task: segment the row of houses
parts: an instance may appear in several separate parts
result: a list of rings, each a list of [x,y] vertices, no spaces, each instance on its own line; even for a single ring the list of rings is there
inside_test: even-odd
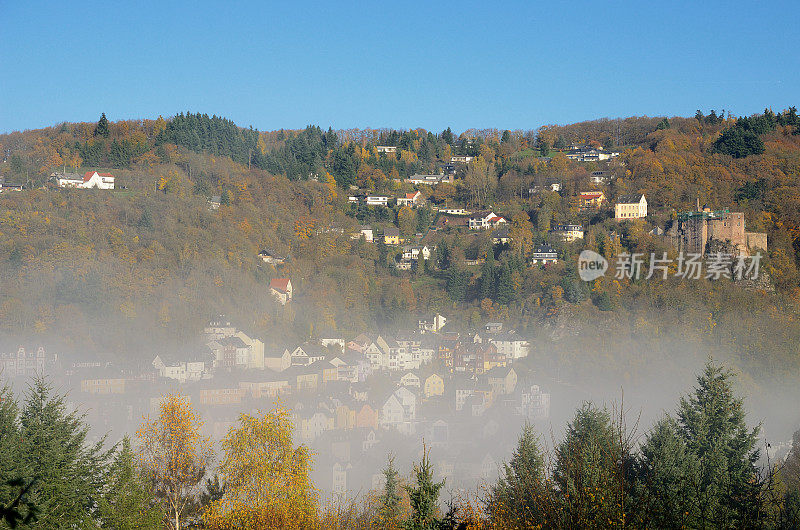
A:
[[[413,192],[405,193],[397,197],[391,197],[387,195],[373,194],[352,194],[348,197],[350,204],[357,204],[362,203],[368,206],[373,206],[388,207],[392,200],[399,206],[407,206],[412,208],[416,208],[426,203],[425,198],[419,190]]]

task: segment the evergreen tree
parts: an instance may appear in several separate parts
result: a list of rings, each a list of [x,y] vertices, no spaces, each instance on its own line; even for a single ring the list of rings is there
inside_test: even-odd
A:
[[[661,130],[670,129],[671,126],[669,120],[665,117],[659,122],[657,126],[657,130]]]
[[[457,267],[451,267],[448,271],[446,286],[447,293],[453,301],[459,302],[466,300],[466,290],[468,281],[467,272],[462,270]]]
[[[558,488],[560,507],[559,511],[564,526],[571,528],[605,528],[621,524],[623,520],[624,484],[624,466],[629,460],[626,450],[621,443],[617,429],[607,411],[586,402],[568,426],[565,438],[556,448],[555,455],[556,459],[553,478]]]
[[[755,464],[759,457],[759,450],[755,448],[760,427],[749,429],[746,424],[742,400],[734,397],[730,382],[731,374],[709,361],[698,379],[698,385],[693,394],[681,399],[678,414],[678,424],[687,449],[699,462],[697,486],[694,492],[698,505],[696,526],[736,527],[743,528],[756,524],[762,514],[759,498],[761,483]]]
[[[161,529],[164,509],[155,503],[153,492],[136,465],[128,436],[122,440],[122,445],[115,458],[105,482],[105,492],[98,504],[98,511],[101,521],[101,527],[119,530],[138,529]]]
[[[671,417],[659,421],[648,435],[637,461],[632,494],[634,509],[634,516],[632,522],[646,528],[685,528],[692,527],[697,519],[697,503],[694,493],[697,482],[698,463],[694,455],[688,451],[677,424]]]
[[[437,530],[441,522],[438,517],[438,500],[441,489],[444,485],[444,481],[434,483],[433,476],[433,467],[430,461],[428,451],[424,447],[421,463],[414,466],[415,484],[404,487],[408,493],[412,512],[410,519],[405,522],[404,527],[409,530]]]
[[[109,129],[109,122],[104,113],[103,112],[100,119],[98,122],[94,131],[94,136],[101,136],[107,138],[110,132]]]
[[[488,298],[493,299],[495,295],[496,279],[496,271],[494,257],[494,250],[490,247],[485,250],[485,259],[481,269],[480,288],[479,296],[481,300]]]
[[[380,504],[380,510],[378,515],[381,528],[396,528],[399,524],[401,513],[399,483],[398,473],[393,464],[394,459],[391,455],[388,460],[388,465],[383,471],[385,479],[384,491],[379,500]]]
[[[497,483],[491,487],[486,503],[486,509],[492,523],[501,528],[509,527],[530,528],[546,523],[549,507],[548,492],[545,480],[544,460],[532,427],[528,423],[524,427],[510,462],[504,465],[502,473]]]
[[[496,301],[501,304],[507,305],[516,298],[516,294],[512,277],[512,270],[509,263],[505,263],[501,268],[501,270],[497,280],[496,295]]]
[[[96,525],[94,507],[100,496],[111,452],[103,449],[104,439],[93,445],[86,445],[88,429],[84,416],[74,411],[68,411],[64,395],[53,395],[52,387],[41,377],[34,380],[26,393],[20,419],[21,446],[20,451],[20,461],[36,481],[29,494],[31,499],[41,511],[35,528],[43,529],[73,527],[85,528]]]

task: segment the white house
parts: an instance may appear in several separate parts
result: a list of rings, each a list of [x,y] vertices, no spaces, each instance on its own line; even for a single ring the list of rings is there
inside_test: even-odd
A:
[[[366,197],[365,201],[368,206],[381,206],[386,207],[388,203],[389,197],[387,196],[371,195]]]
[[[558,256],[556,251],[546,244],[542,244],[537,247],[531,255],[531,263],[534,264],[541,263],[545,265],[549,263],[558,263]]]
[[[404,246],[403,248],[402,259],[407,260],[411,260],[416,261],[420,259],[427,260],[431,257],[432,248],[425,245],[420,246],[414,245],[416,246]]]
[[[503,355],[509,360],[514,360],[528,356],[530,349],[530,342],[517,334],[509,333],[502,333],[490,337],[489,340],[497,349],[498,353]]]
[[[584,235],[584,229],[582,225],[578,224],[567,224],[563,225],[556,225],[549,231],[566,242],[571,242],[577,239],[583,239]]]
[[[636,195],[623,196],[618,198],[615,205],[615,219],[618,220],[643,218],[647,216],[647,202],[645,196],[642,194],[634,194]]]
[[[270,293],[277,301],[283,305],[291,301],[293,293],[293,289],[290,278],[277,278],[271,280],[269,285]]]
[[[415,432],[416,412],[416,395],[406,388],[401,386],[390,395],[384,402],[379,412],[379,426],[385,429],[394,429],[406,434],[412,434]]]
[[[398,147],[394,146],[376,146],[376,149],[378,153],[396,153]]]
[[[499,216],[492,211],[477,212],[471,215],[469,219],[469,228],[475,230],[494,228],[507,222],[505,218]]]
[[[412,193],[407,193],[397,198],[397,204],[400,206],[409,206],[413,208],[416,207],[424,201],[424,199],[420,191],[416,191]]]
[[[82,176],[75,173],[55,173],[51,175],[56,178],[59,187],[66,188],[86,188],[109,189],[114,189],[115,183],[115,177],[109,173],[99,173],[95,171],[88,171]]]

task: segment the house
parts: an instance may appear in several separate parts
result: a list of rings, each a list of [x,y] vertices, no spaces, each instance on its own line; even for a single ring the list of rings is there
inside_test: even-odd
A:
[[[510,242],[509,229],[508,225],[504,225],[492,231],[492,244],[497,245],[507,244]]]
[[[371,195],[366,197],[365,201],[368,206],[378,206],[387,207],[389,198],[388,196],[375,195]]]
[[[292,364],[292,359],[291,352],[286,348],[278,348],[265,353],[264,358],[264,368],[277,372],[281,372],[289,368]]]
[[[413,372],[406,372],[399,380],[399,384],[404,387],[420,389],[421,385],[420,377]]]
[[[492,336],[489,340],[497,349],[498,353],[506,357],[507,360],[511,361],[528,356],[530,349],[530,342],[517,334],[509,332],[510,333],[502,333]]]
[[[291,353],[291,361],[293,366],[307,366],[325,359],[327,352],[321,347],[317,345],[308,343],[303,343],[305,344],[296,347]]]
[[[374,241],[374,234],[373,229],[369,226],[361,225],[359,231],[352,234],[350,239],[358,239],[364,237],[365,241],[371,243]]]
[[[438,210],[446,215],[461,216],[467,216],[472,214],[473,212],[469,210],[462,208],[446,208]]]
[[[416,191],[412,193],[406,193],[402,196],[397,198],[397,202],[398,206],[407,206],[415,208],[421,204],[424,200],[424,198],[420,191]]]
[[[618,220],[643,218],[647,216],[647,202],[645,196],[642,194],[633,194],[635,195],[622,196],[617,199],[615,206],[615,219]]]
[[[411,246],[404,246],[402,249],[402,259],[407,260],[416,261],[420,259],[427,260],[431,258],[431,253],[433,249],[425,245],[420,246],[418,245]]]
[[[266,263],[274,265],[282,264],[286,261],[286,257],[282,255],[278,254],[273,251],[265,249],[259,252],[258,256]]]
[[[594,171],[590,173],[590,181],[596,185],[600,185],[604,184],[609,181],[613,177],[609,171]]]
[[[538,385],[532,385],[522,391],[520,397],[520,404],[517,411],[524,416],[533,419],[545,419],[549,417],[550,403],[550,394],[542,392]]]
[[[285,305],[292,300],[293,290],[291,281],[287,278],[278,278],[270,280],[270,293],[277,301],[283,305]]]
[[[75,173],[54,173],[50,176],[55,178],[59,187],[64,188],[86,188],[109,189],[114,189],[115,177],[109,173],[99,173],[95,171],[88,171],[82,176]]]
[[[573,145],[566,153],[567,159],[583,162],[595,162],[607,160],[619,156],[620,153],[615,151],[609,151],[592,147],[587,145]]]
[[[150,364],[157,370],[160,377],[176,380],[181,383],[186,382],[187,378],[187,366],[185,362],[169,361],[164,361],[160,355],[157,355]]]
[[[124,394],[126,389],[126,379],[121,375],[120,371],[109,368],[97,372],[93,372],[90,377],[82,379],[80,383],[81,392],[92,394],[104,395],[113,394]]]
[[[492,333],[492,334],[501,332],[503,329],[503,322],[487,322],[484,327],[484,331],[488,333]]]
[[[475,158],[472,156],[454,155],[456,156],[451,156],[451,163],[460,163],[467,164]]]
[[[395,227],[388,227],[384,229],[384,243],[388,245],[400,245],[400,238],[399,229]]]
[[[0,176],[0,193],[8,191],[23,191],[23,184],[16,184],[10,183],[5,180],[5,176]]]
[[[440,375],[434,373],[426,378],[423,387],[423,391],[425,398],[429,398],[433,396],[440,396],[444,394],[444,381]]]
[[[445,326],[447,319],[443,316],[437,313],[436,315],[431,318],[425,319],[420,319],[418,322],[418,328],[422,333],[431,332],[435,333],[442,329]]]
[[[579,204],[581,209],[592,209],[601,207],[606,201],[605,194],[601,191],[584,191],[579,193]]]
[[[312,412],[305,412],[294,415],[300,437],[306,442],[314,440],[327,431],[333,430],[335,426],[335,418],[320,409]]]
[[[355,420],[356,424],[356,428],[367,427],[377,429],[378,425],[378,411],[366,403],[357,411]]]
[[[487,381],[492,389],[494,394],[499,395],[509,395],[513,393],[516,387],[518,378],[514,369],[509,367],[496,367],[486,373]]]
[[[558,256],[556,251],[546,244],[542,244],[537,247],[531,255],[531,263],[534,264],[541,263],[546,266],[549,263],[558,263]]]
[[[35,351],[26,351],[25,348],[20,346],[16,352],[0,353],[0,373],[5,377],[26,376],[31,377],[43,372],[47,361],[44,350],[41,346]]]
[[[557,225],[551,228],[550,232],[561,239],[566,242],[572,242],[578,239],[583,239],[584,235],[584,230],[582,225],[578,224],[565,224],[563,225]]]
[[[394,154],[398,151],[396,146],[376,146],[376,149],[378,153],[389,153]]]
[[[288,379],[280,374],[267,372],[256,381],[239,381],[239,387],[250,393],[254,399],[270,398],[276,398],[290,391],[290,387]]]
[[[453,183],[453,174],[415,174],[410,177],[406,178],[405,182],[417,185],[436,185],[442,183]]]
[[[476,212],[469,217],[469,228],[475,230],[495,228],[507,222],[505,218],[499,216],[492,211],[485,211],[481,212]]]
[[[416,414],[416,395],[406,388],[401,386],[397,389],[384,401],[379,413],[379,427],[386,429],[394,429],[406,434],[412,434],[415,432]]]

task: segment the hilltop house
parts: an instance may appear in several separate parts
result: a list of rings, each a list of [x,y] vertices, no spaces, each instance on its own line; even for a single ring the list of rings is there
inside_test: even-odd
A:
[[[615,206],[615,219],[618,220],[643,218],[647,216],[647,202],[645,196],[642,194],[633,194],[635,195],[622,196],[617,199]]]
[[[381,206],[386,207],[388,204],[389,197],[380,195],[371,195],[366,197],[365,201],[368,206]]]
[[[582,225],[578,224],[568,224],[564,225],[556,225],[549,231],[566,242],[571,242],[577,239],[583,239],[584,235],[584,230]]]
[[[420,191],[416,191],[412,193],[406,193],[402,196],[397,198],[397,202],[398,206],[409,206],[415,208],[421,204],[425,200]]]
[[[600,208],[606,201],[605,194],[601,191],[584,191],[579,193],[579,203],[581,208],[583,209]]]
[[[258,255],[264,262],[270,264],[275,265],[285,263],[286,257],[278,254],[271,250],[265,249],[258,253]]]
[[[269,286],[271,295],[279,302],[283,305],[285,305],[292,300],[293,290],[290,279],[286,278],[277,278],[271,280]]]
[[[558,263],[558,256],[556,251],[546,244],[540,244],[534,251],[531,256],[531,263],[534,264],[541,263],[545,265],[549,263]]]
[[[378,153],[389,153],[393,154],[397,152],[397,147],[395,146],[376,146],[376,149]]]
[[[59,187],[64,188],[86,188],[109,189],[114,189],[115,177],[109,173],[99,173],[95,171],[88,171],[82,176],[75,173],[54,173],[50,176],[55,178]]]
[[[453,174],[415,174],[410,177],[406,178],[405,182],[417,185],[436,185],[444,182],[451,183],[453,182]]]

